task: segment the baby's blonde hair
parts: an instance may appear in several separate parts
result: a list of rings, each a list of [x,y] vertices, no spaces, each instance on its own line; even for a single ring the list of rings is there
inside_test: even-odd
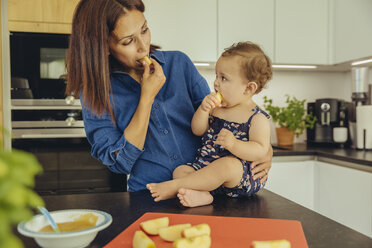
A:
[[[242,62],[241,66],[245,76],[251,82],[257,82],[258,87],[255,94],[259,93],[265,86],[272,77],[272,64],[270,59],[257,44],[248,41],[246,42],[242,42],[236,43],[231,46],[224,51],[221,56],[225,57],[228,56],[234,56],[238,55],[242,57]]]

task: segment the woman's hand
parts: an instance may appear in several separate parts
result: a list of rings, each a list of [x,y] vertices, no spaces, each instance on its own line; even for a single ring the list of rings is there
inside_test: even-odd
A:
[[[272,164],[273,151],[271,146],[270,145],[269,151],[267,155],[264,159],[256,161],[251,162],[251,166],[253,178],[255,180],[258,178],[260,178],[260,183],[267,181],[268,177],[268,172],[270,171]]]
[[[141,97],[144,97],[153,101],[160,90],[164,84],[166,80],[166,78],[163,71],[161,66],[160,65],[156,60],[152,59],[151,58],[153,68],[150,69],[149,65],[145,62],[142,62],[144,69],[141,82]]]
[[[216,93],[212,92],[204,98],[200,106],[200,107],[202,111],[210,113],[219,103],[219,101],[216,95]]]

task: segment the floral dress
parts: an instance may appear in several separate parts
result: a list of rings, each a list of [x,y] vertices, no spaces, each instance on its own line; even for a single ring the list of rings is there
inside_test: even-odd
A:
[[[263,113],[268,119],[271,117],[257,106],[251,110],[255,112],[250,117],[247,122],[243,123],[230,122],[219,118],[215,116],[210,115],[209,120],[209,130],[203,135],[202,142],[202,147],[198,149],[198,155],[193,163],[186,163],[196,170],[198,170],[206,166],[215,160],[222,157],[231,156],[235,157],[241,161],[243,168],[243,175],[239,184],[233,188],[229,188],[222,186],[211,192],[213,194],[225,194],[231,197],[246,196],[254,195],[256,193],[263,187],[265,183],[260,184],[259,179],[253,180],[250,165],[252,161],[246,161],[239,158],[234,155],[222,146],[214,143],[220,131],[224,128],[230,131],[234,134],[235,138],[244,141],[249,141],[249,131],[252,119],[256,114]]]

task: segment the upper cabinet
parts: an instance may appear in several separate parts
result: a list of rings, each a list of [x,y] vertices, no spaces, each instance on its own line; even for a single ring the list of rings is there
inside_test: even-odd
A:
[[[331,0],[334,12],[334,21],[333,25],[334,35],[334,63],[338,63],[366,57],[372,56],[372,0]]]
[[[8,23],[9,31],[28,32],[51,33],[71,33],[71,26],[74,10],[79,0],[8,0]]]
[[[329,51],[328,47],[329,43],[329,15],[328,0],[281,0],[276,1],[275,22],[275,63],[282,63],[309,64],[325,64],[329,63]]]
[[[217,44],[216,40],[217,34],[217,4],[216,0],[155,0],[144,0],[145,6],[145,15],[148,21],[148,25],[151,31],[152,39],[152,43],[160,46],[165,50],[179,50],[186,53],[193,61],[216,61],[217,57]]]
[[[239,41],[251,41],[260,45],[267,55],[273,60],[274,52],[274,0],[218,0],[218,54],[220,55],[224,50],[226,48]]]

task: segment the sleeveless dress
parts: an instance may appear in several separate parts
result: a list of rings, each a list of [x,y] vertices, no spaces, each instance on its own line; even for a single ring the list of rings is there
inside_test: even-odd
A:
[[[221,145],[213,144],[222,128],[224,128],[230,131],[234,134],[235,138],[244,141],[249,141],[249,131],[252,119],[256,114],[263,113],[268,119],[271,117],[257,106],[252,110],[254,112],[250,117],[247,122],[243,123],[230,122],[211,115],[209,117],[209,128],[202,138],[202,147],[198,149],[198,155],[193,163],[186,163],[190,166],[197,170],[201,169],[217,159],[228,156],[233,156],[241,161],[243,168],[243,175],[239,185],[233,188],[229,188],[222,186],[212,191],[211,194],[224,194],[231,197],[246,196],[250,196],[255,194],[263,187],[265,183],[260,184],[259,179],[253,180],[250,165],[252,161],[246,161],[239,158],[234,155]]]

